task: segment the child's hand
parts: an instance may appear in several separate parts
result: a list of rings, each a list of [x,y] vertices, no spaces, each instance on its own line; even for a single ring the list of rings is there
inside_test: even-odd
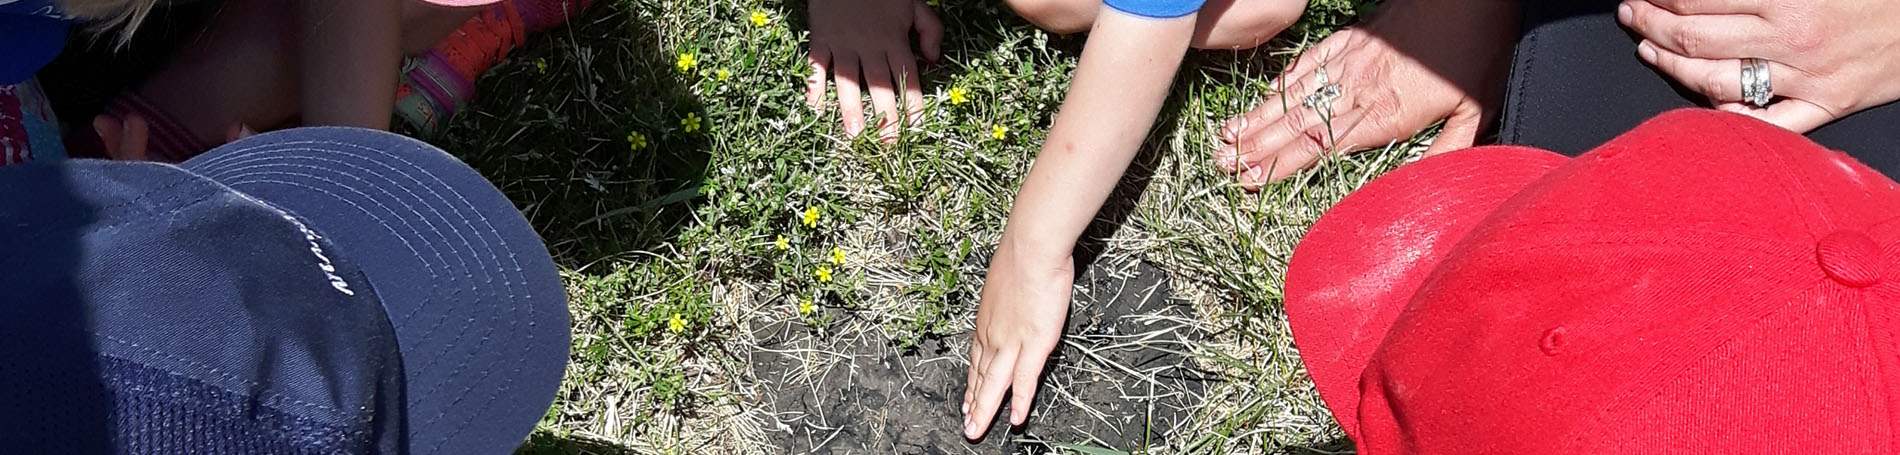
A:
[[[813,0],[811,4],[811,74],[808,79],[807,102],[815,110],[822,112],[828,79],[835,78],[843,125],[848,135],[855,136],[865,129],[860,82],[868,84],[874,108],[881,117],[880,138],[887,142],[895,140],[900,122],[896,93],[900,83],[904,94],[905,113],[914,121],[921,116],[923,97],[916,58],[911,47],[911,30],[916,29],[920,49],[927,60],[934,62],[939,58],[943,31],[941,22],[923,0]]]
[[[1070,301],[1074,276],[1072,258],[1065,255],[1054,260],[1016,252],[1006,240],[992,260],[981,296],[971,350],[971,363],[963,406],[965,436],[973,440],[982,437],[999,408],[1004,392],[1014,388],[1010,421],[1014,427],[1024,424],[1046,360],[1060,340]]]

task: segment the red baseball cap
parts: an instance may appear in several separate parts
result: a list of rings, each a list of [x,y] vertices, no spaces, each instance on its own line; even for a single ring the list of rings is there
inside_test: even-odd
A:
[[[1900,185],[1841,153],[1824,149],[1799,135],[1741,115],[1702,110],[1669,112],[1576,159],[1524,147],[1482,147],[1432,157],[1393,171],[1347,197],[1314,225],[1293,256],[1285,284],[1286,309],[1299,352],[1326,404],[1362,454],[1452,453],[1545,454],[1590,453],[1895,453],[1900,450],[1900,282],[1892,265],[1900,251]]]

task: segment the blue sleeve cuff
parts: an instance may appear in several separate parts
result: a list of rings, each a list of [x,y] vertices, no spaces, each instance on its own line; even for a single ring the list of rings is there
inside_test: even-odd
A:
[[[1114,9],[1139,16],[1154,18],[1176,18],[1196,13],[1203,5],[1204,0],[1104,0],[1104,4]]]
[[[11,85],[20,83],[32,77],[38,70],[57,56],[64,47],[68,25],[62,21],[42,17],[7,14],[0,14],[0,46],[6,49],[0,52],[0,85]]]

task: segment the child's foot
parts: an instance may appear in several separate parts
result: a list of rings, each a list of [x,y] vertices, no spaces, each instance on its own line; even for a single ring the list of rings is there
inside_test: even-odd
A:
[[[425,131],[434,130],[441,120],[451,116],[473,98],[475,80],[525,41],[526,34],[546,30],[560,25],[592,4],[595,0],[509,0],[492,6],[467,22],[431,50],[410,58],[405,64],[396,107],[398,116],[412,126]]]

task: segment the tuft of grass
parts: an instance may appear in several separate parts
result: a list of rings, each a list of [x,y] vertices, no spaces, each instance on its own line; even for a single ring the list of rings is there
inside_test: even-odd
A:
[[[937,7],[948,28],[943,64],[925,70],[926,119],[906,127],[897,145],[844,138],[835,117],[805,107],[804,4],[769,0],[617,0],[605,2],[570,26],[535,37],[481,82],[481,99],[443,132],[426,137],[480,169],[517,203],[547,240],[563,270],[573,316],[573,354],[559,398],[521,453],[781,453],[767,434],[779,422],[763,406],[775,394],[815,394],[822,372],[839,365],[884,368],[875,362],[836,354],[839,340],[873,340],[904,352],[941,340],[962,365],[988,253],[999,236],[1016,188],[1027,171],[1067,87],[1083,40],[1049,35],[1014,17],[999,2],[945,2]],[[1250,194],[1211,165],[1214,127],[1252,107],[1269,89],[1264,82],[1306,45],[1370,11],[1374,1],[1315,0],[1300,23],[1271,44],[1252,51],[1196,53],[1177,82],[1175,95],[1104,221],[1122,227],[1090,240],[1104,257],[1133,257],[1166,269],[1177,297],[1195,304],[1191,326],[1207,336],[1182,349],[1218,378],[1165,447],[1103,449],[1082,443],[1052,446],[1068,453],[1281,453],[1305,447],[1335,448],[1342,437],[1314,393],[1287,334],[1279,291],[1287,257],[1307,226],[1344,194],[1417,153],[1417,140],[1329,162],[1290,181]],[[804,390],[762,390],[748,362],[769,343],[803,348],[795,380]],[[1065,396],[1060,385],[1049,385],[1049,397]]]

